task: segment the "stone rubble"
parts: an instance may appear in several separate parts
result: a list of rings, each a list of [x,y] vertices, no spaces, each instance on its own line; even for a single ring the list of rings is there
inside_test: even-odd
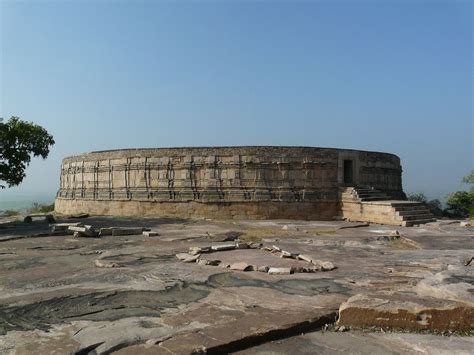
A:
[[[254,271],[265,272],[272,274],[312,273],[318,271],[330,271],[336,269],[336,267],[332,262],[312,259],[311,257],[301,254],[297,254],[286,251],[274,245],[271,247],[264,247],[261,243],[257,244],[238,242],[234,244],[227,244],[207,246],[191,246],[188,253],[180,253],[176,254],[176,257],[183,262],[196,262],[201,265],[209,265],[227,267],[232,270],[245,271]],[[230,265],[222,264],[220,260],[216,260],[212,261],[208,260],[201,260],[199,256],[203,253],[210,253],[222,251],[226,251],[240,249],[248,249],[248,248],[264,250],[273,253],[271,254],[280,253],[280,258],[289,258],[297,260],[302,260],[315,266],[309,267],[302,266],[289,268],[290,272],[288,273],[288,268],[281,268],[269,266],[258,266],[250,265],[244,262],[238,262]]]

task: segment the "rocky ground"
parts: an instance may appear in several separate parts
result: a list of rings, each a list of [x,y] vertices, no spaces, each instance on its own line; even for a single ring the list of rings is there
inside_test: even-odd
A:
[[[474,228],[455,222],[441,221],[418,227],[403,228],[342,222],[232,221],[156,219],[83,218],[57,222],[80,222],[95,227],[150,227],[158,236],[131,235],[78,238],[66,232],[50,235],[51,227],[45,222],[0,221],[0,353],[13,354],[108,354],[159,354],[220,353],[271,354],[304,353],[470,354],[474,348],[473,328],[474,324]],[[188,253],[190,248],[229,245],[237,244],[243,248],[201,253],[196,258],[199,262],[182,262],[175,254]],[[288,271],[275,274],[265,272],[269,267]]]

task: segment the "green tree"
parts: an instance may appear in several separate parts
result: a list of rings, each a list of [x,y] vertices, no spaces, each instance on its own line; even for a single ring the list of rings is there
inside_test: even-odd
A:
[[[474,197],[469,192],[465,191],[458,191],[448,195],[447,206],[447,212],[454,217],[467,217],[471,212],[474,205]]]
[[[465,183],[470,184],[474,184],[474,170],[472,170],[469,174],[464,177],[462,181]]]
[[[9,187],[19,185],[25,177],[25,170],[33,157],[41,156],[44,160],[49,155],[50,147],[55,143],[53,137],[42,127],[34,123],[23,121],[19,118],[14,116],[4,123],[0,117],[0,188],[5,188],[5,184]]]
[[[472,186],[469,191],[458,191],[448,195],[447,206],[448,206],[446,210],[450,215],[457,217],[465,217],[469,216],[474,219],[474,186]],[[471,171],[469,174],[463,177],[462,182],[469,184],[474,184],[474,171]]]

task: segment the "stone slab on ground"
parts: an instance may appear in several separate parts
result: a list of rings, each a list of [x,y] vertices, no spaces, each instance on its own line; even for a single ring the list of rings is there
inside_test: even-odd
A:
[[[339,324],[347,326],[364,327],[372,327],[370,326],[397,328],[414,330],[459,331],[469,331],[474,329],[474,308],[468,305],[463,303],[426,297],[422,298],[413,295],[399,293],[388,295],[383,294],[373,295],[358,294],[352,297],[346,302],[342,304],[339,310]]]

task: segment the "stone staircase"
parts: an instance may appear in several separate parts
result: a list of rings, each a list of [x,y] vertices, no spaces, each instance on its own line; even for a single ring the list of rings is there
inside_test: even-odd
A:
[[[381,201],[390,200],[390,197],[386,194],[378,190],[370,188],[348,188],[342,192],[342,199],[351,200],[355,200],[359,202],[368,201]]]
[[[412,226],[431,222],[436,220],[432,214],[424,204],[419,202],[399,200],[392,200],[388,195],[381,191],[370,188],[359,188],[349,187],[341,192],[341,200],[342,216],[347,219],[353,221],[360,221],[403,226]]]

